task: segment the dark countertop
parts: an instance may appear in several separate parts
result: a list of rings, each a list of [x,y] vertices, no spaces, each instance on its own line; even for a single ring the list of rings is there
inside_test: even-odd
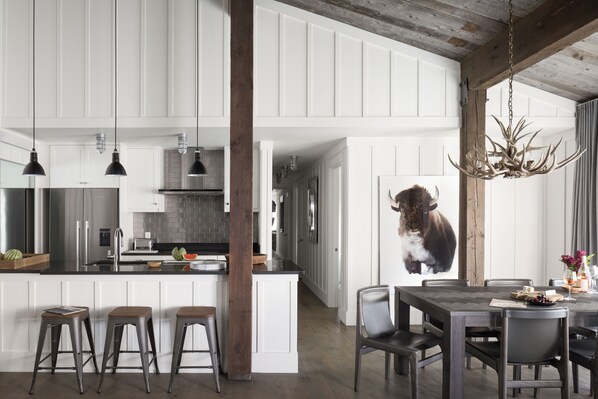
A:
[[[129,253],[129,251],[123,252],[123,255],[144,255],[142,254],[151,255],[171,255],[172,249],[176,247],[179,248],[184,247],[188,253],[192,253],[200,255],[224,255],[229,253],[229,243],[200,243],[178,242],[156,242],[153,248],[154,252],[141,253],[139,252]],[[260,248],[258,243],[253,243],[253,253],[260,253]]]
[[[130,262],[124,261],[120,263],[119,271],[113,270],[112,262],[107,261],[103,261],[96,266],[87,267],[83,266],[77,268],[75,263],[71,262],[52,261],[18,269],[0,269],[0,273],[37,273],[45,275],[54,275],[67,274],[71,275],[80,274],[84,275],[89,274],[103,275],[114,274],[129,274],[152,275],[162,274],[167,275],[185,274],[208,275],[227,275],[229,270],[207,271],[203,271],[190,269],[187,263],[183,262],[175,263],[167,263],[158,268],[150,268],[146,263],[140,262]],[[272,260],[265,263],[266,264],[254,265],[253,274],[301,274],[303,270],[290,260]]]

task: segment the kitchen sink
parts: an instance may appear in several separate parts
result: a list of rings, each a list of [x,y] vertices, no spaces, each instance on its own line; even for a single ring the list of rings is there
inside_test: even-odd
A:
[[[100,261],[80,266],[80,271],[114,271],[114,265],[113,261],[108,260],[104,261]],[[145,271],[149,269],[147,262],[132,262],[122,261],[118,263],[118,271]]]

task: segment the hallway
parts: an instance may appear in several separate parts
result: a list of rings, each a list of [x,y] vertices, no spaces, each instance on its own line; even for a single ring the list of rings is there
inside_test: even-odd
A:
[[[326,307],[300,282],[298,311],[299,323],[299,374],[253,374],[252,382],[238,382],[228,381],[225,376],[221,376],[222,394],[217,394],[214,390],[211,374],[178,374],[172,395],[166,392],[169,376],[165,369],[160,376],[150,375],[152,392],[149,396],[144,392],[142,375],[121,373],[106,376],[102,394],[96,394],[98,376],[87,373],[84,378],[85,395],[78,395],[73,373],[60,373],[52,376],[48,373],[39,374],[36,386],[36,392],[32,397],[28,393],[31,375],[27,373],[0,373],[0,399],[25,398],[50,398],[54,399],[90,397],[97,398],[199,398],[264,399],[297,398],[303,399],[388,398],[410,399],[409,377],[393,375],[388,381],[384,381],[384,356],[380,351],[363,356],[361,390],[359,394],[353,393],[354,352],[355,328],[342,325],[336,318],[336,309]],[[497,381],[496,373],[492,369],[482,370],[480,362],[473,360],[473,369],[466,371],[466,398],[489,398],[495,396]],[[441,364],[437,363],[420,371],[420,398],[440,398]],[[589,373],[581,369],[581,395],[572,394],[571,398],[588,398]],[[544,399],[560,397],[558,389],[543,389],[538,396]],[[520,398],[532,398],[532,390],[524,390]],[[553,371],[547,369],[544,374],[547,378]],[[529,376],[530,370],[524,370],[524,377]]]

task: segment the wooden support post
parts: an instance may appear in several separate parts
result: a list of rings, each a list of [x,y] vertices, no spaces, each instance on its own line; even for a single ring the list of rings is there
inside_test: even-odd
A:
[[[485,226],[485,180],[470,178],[460,172],[460,189],[459,193],[460,199],[459,228],[459,278],[468,279],[472,285],[482,285],[484,278],[484,248]],[[467,90],[467,97],[462,106],[462,126],[460,132],[460,164],[465,166],[465,154],[473,150],[474,145],[478,148],[485,148],[486,90]],[[463,84],[467,84],[465,79]]]
[[[232,0],[230,4],[231,26],[231,93],[230,126],[230,232],[229,236],[230,248],[229,271],[228,350],[228,378],[232,380],[251,380],[252,347],[251,343],[252,331],[252,280],[253,208],[252,200],[253,152],[253,35],[254,5],[253,0]]]

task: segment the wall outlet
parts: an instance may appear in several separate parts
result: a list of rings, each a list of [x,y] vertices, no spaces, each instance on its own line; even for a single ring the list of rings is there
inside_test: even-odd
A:
[[[144,234],[144,238],[149,239],[151,238],[151,232],[145,232]]]

